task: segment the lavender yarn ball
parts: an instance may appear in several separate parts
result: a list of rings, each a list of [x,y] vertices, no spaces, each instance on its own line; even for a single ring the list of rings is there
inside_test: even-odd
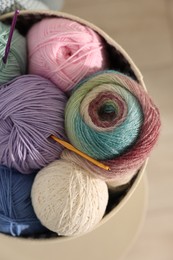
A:
[[[31,173],[35,170],[40,169],[56,159],[58,159],[62,150],[62,146],[54,142],[49,136],[52,134],[62,139],[65,139],[64,121],[64,110],[67,99],[64,93],[51,82],[48,80],[36,75],[26,75],[17,78],[7,84],[1,85],[0,92],[0,164],[16,169],[25,174]]]
[[[4,166],[0,166],[0,232],[2,233],[9,234],[13,236],[29,236],[46,232],[47,230],[40,222],[37,218],[33,209],[31,201],[31,189],[35,178],[35,174],[29,175],[24,175],[13,169],[10,169]]]

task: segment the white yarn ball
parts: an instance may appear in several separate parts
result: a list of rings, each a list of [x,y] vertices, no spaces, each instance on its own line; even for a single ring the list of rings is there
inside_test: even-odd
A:
[[[35,212],[41,223],[49,229],[59,234],[59,235],[68,236],[80,235],[92,230],[97,223],[101,220],[105,212],[108,201],[108,189],[106,184],[103,180],[94,178],[85,170],[84,170],[77,165],[66,160],[60,159],[50,164],[39,172],[36,177],[32,189],[32,201]]]

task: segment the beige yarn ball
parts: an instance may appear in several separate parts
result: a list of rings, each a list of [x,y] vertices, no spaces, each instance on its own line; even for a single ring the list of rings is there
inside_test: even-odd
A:
[[[32,189],[32,201],[35,212],[42,224],[59,235],[68,236],[81,235],[92,230],[97,223],[103,218],[108,202],[108,189],[106,184],[103,180],[95,178],[85,170],[74,163],[63,159],[60,159],[50,164],[39,172],[36,177]]]

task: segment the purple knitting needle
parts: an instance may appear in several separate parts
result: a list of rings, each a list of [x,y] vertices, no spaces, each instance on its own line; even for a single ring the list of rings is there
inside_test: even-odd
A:
[[[14,15],[10,31],[8,41],[6,46],[5,53],[4,57],[2,59],[4,63],[5,64],[6,64],[10,50],[11,43],[12,39],[16,24],[17,18],[18,15],[20,11],[18,10],[16,10]]]

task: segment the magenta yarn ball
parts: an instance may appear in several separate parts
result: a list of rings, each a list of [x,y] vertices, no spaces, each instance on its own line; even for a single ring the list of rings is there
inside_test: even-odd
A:
[[[105,69],[107,65],[106,50],[105,45],[101,37],[93,30],[75,21],[63,18],[53,18],[49,19],[45,19],[32,26],[27,36],[29,55],[29,73],[40,75],[47,78],[60,87],[63,91],[68,92],[82,79],[98,71]]]

